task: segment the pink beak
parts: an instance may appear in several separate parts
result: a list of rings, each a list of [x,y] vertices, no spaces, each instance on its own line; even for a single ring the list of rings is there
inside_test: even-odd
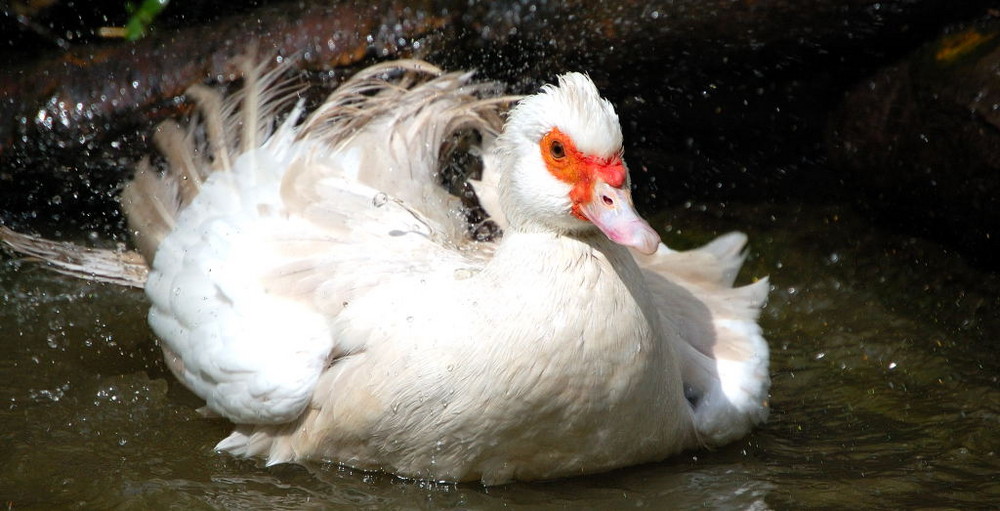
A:
[[[627,185],[620,188],[616,188],[598,179],[593,188],[592,201],[580,205],[580,212],[595,225],[611,240],[622,245],[633,248],[641,253],[649,255],[656,251],[660,243],[660,236],[635,211]]]

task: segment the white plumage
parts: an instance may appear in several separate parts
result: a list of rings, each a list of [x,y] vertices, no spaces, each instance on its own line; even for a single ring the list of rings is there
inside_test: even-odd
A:
[[[123,195],[123,203],[151,269],[145,288],[152,306],[148,317],[173,372],[216,413],[238,424],[218,448],[236,455],[265,457],[269,463],[324,460],[411,477],[452,481],[481,480],[488,484],[590,473],[665,458],[687,448],[725,443],[742,436],[767,417],[768,349],[756,320],[767,293],[766,279],[742,288],[731,287],[743,260],[744,235],[731,233],[695,251],[672,252],[633,210],[617,115],[586,76],[573,72],[516,104],[498,136],[505,102],[492,84],[473,83],[469,74],[447,74],[422,61],[398,61],[363,70],[307,115],[279,74],[243,63],[245,88],[230,99],[199,85],[191,91],[202,116],[187,129],[167,123],[156,138],[169,166],[163,175],[145,163]],[[480,133],[485,175],[475,185],[479,201],[505,230],[500,241],[472,241],[459,201],[438,184],[443,149],[457,132],[472,129]]]

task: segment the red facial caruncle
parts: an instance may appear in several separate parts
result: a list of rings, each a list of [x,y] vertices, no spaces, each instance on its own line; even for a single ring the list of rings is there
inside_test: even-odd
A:
[[[568,196],[571,204],[571,213],[578,219],[592,223],[612,241],[648,254],[655,252],[660,244],[659,235],[634,211],[627,179],[627,172],[620,153],[605,158],[585,153],[578,149],[572,138],[558,128],[553,128],[540,139],[539,148],[547,171],[559,180],[571,186]]]
[[[557,179],[573,186],[570,195],[572,203],[572,214],[582,220],[589,220],[581,213],[580,206],[593,200],[594,184],[598,179],[615,188],[622,188],[626,182],[626,170],[620,155],[602,159],[595,156],[585,154],[578,150],[570,137],[557,128],[552,128],[541,140],[540,144],[542,155],[548,169]]]

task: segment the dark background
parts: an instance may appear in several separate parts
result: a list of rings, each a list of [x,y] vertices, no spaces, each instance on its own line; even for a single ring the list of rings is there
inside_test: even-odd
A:
[[[149,152],[148,134],[157,121],[188,111],[181,95],[188,84],[226,80],[228,59],[247,51],[251,43],[297,60],[306,80],[328,85],[361,66],[392,57],[417,56],[449,68],[470,68],[507,84],[511,92],[529,92],[566,69],[587,71],[619,109],[640,208],[648,212],[687,202],[847,202],[884,227],[945,243],[977,265],[996,269],[1000,235],[1000,114],[999,97],[1000,44],[997,2],[819,0],[814,2],[691,0],[616,3],[503,1],[331,2],[294,2],[173,0],[155,21],[149,36],[135,43],[100,37],[99,27],[123,25],[128,17],[123,2],[6,1],[0,23],[0,222],[57,236],[83,230],[123,240],[124,228],[114,197],[136,161]]]

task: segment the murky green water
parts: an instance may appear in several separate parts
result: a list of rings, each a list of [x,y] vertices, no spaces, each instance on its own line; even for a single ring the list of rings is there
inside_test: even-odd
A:
[[[990,509],[1000,501],[1000,370],[997,352],[1000,323],[1000,276],[967,266],[962,257],[933,244],[880,231],[848,209],[829,205],[684,206],[657,216],[653,225],[666,226],[666,241],[681,248],[708,239],[713,233],[742,228],[751,235],[751,255],[742,279],[771,274],[774,290],[762,320],[772,347],[772,414],[769,423],[742,441],[713,452],[692,452],[661,463],[583,478],[491,488],[427,484],[325,466],[309,470],[296,466],[266,467],[214,453],[211,448],[230,428],[224,421],[201,419],[193,410],[201,404],[170,377],[162,364],[145,321],[146,304],[142,292],[80,282],[7,257],[0,261],[0,504],[15,509],[413,509],[446,508],[579,509],[671,508],[682,509]]]

